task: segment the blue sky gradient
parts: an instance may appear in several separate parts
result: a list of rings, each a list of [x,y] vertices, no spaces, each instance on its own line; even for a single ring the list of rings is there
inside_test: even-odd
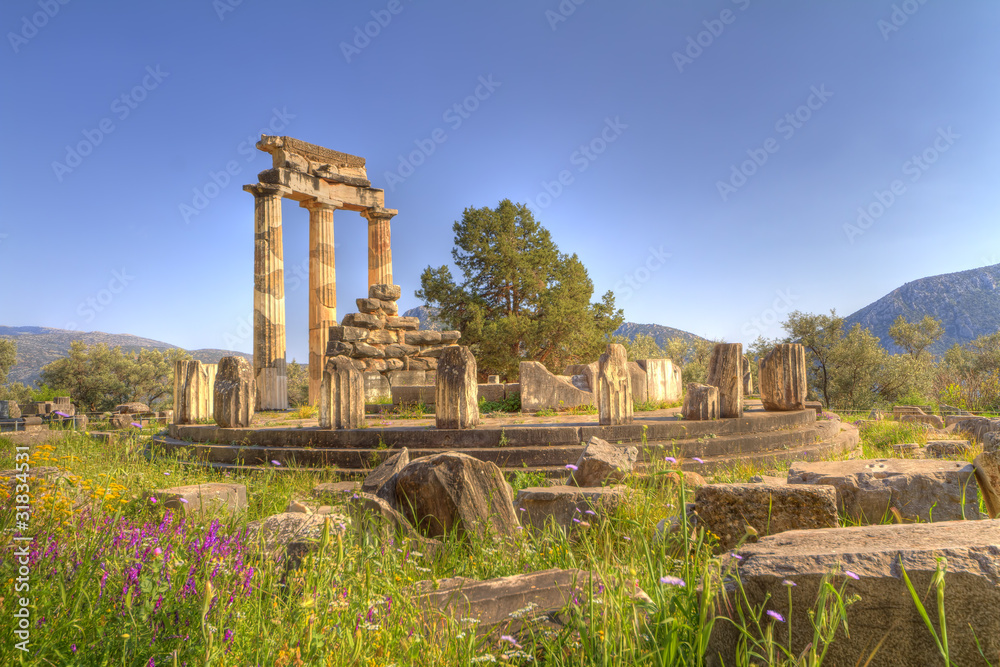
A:
[[[1000,262],[1000,39],[1000,2],[776,1],[421,3],[403,0],[345,3],[210,0],[162,2],[11,0],[1,6],[5,143],[0,171],[0,277],[5,285],[0,323],[137,334],[191,348],[252,349],[253,199],[242,190],[271,160],[251,147],[262,132],[284,134],[366,158],[369,178],[399,215],[392,221],[394,277],[403,288],[402,309],[415,306],[421,270],[450,262],[453,223],[467,206],[494,206],[503,198],[529,203],[563,252],[579,254],[599,294],[613,289],[629,321],[669,325],[712,338],[749,342],[759,333],[775,336],[788,310],[852,312],[909,280]],[[307,359],[307,212],[292,201],[283,207],[289,361]],[[339,317],[367,290],[365,220],[346,210],[335,214]]]

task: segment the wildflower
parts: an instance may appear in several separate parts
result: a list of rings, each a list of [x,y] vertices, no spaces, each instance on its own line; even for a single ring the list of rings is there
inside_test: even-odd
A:
[[[141,430],[142,429],[142,425],[140,423],[136,422],[131,422],[131,426],[138,428]],[[151,661],[152,663],[152,659],[151,657]]]
[[[785,620],[783,616],[779,613],[775,611],[771,610],[767,610],[766,614],[770,617],[780,622],[784,622]]]
[[[224,633],[223,640],[224,643],[229,642],[232,638],[234,634],[233,630],[229,629],[226,629]]]
[[[280,466],[282,465],[279,461],[275,460],[271,460],[271,463],[275,466]]]
[[[150,497],[149,499],[150,503],[156,504],[158,501],[156,497]]]
[[[844,574],[847,576],[855,580],[859,580],[861,578],[857,574],[851,571],[845,569]]]
[[[782,582],[783,585],[788,586],[797,586],[797,584],[793,581],[786,579],[785,578]]]
[[[700,464],[704,464],[704,460],[698,457],[691,457],[693,458],[691,459]]]
[[[169,471],[165,471],[163,474],[166,476],[170,476],[171,474],[171,472]]]
[[[186,498],[180,497],[182,498],[178,498],[179,502],[186,504],[189,502]]]
[[[520,506],[519,511],[524,512],[528,511],[525,509],[527,508],[521,507]]]
[[[680,587],[685,587],[686,585],[685,581],[678,577],[668,575],[666,576],[660,577],[659,582],[663,584]]]
[[[742,560],[744,558],[738,554],[734,552],[730,552],[730,556],[738,560]]]
[[[584,513],[591,515],[596,515],[596,512],[593,511],[589,509],[586,509]]]
[[[566,468],[570,470],[574,471],[578,470],[578,466],[577,466],[573,464],[566,464]]]
[[[674,457],[672,456],[668,456],[663,459],[667,462],[672,463],[676,463],[677,461],[678,460]]]
[[[55,414],[59,416],[64,418],[68,418],[69,416],[68,414],[61,411],[55,411]]]
[[[510,643],[516,648],[520,649],[522,647],[516,640],[513,636],[509,635],[501,635],[500,641],[505,641]]]
[[[71,647],[71,651],[75,653],[77,649],[76,645],[74,644],[72,644]]]

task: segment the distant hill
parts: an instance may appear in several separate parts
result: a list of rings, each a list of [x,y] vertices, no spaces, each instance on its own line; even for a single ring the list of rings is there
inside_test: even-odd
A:
[[[613,334],[624,337],[631,341],[635,339],[639,334],[653,337],[658,345],[663,347],[670,338],[681,338],[687,340],[705,340],[705,339],[689,332],[666,326],[655,324],[642,324],[630,322],[625,322]]]
[[[940,354],[956,343],[964,344],[982,335],[991,334],[1000,330],[1000,264],[970,270],[928,277],[909,282],[845,318],[845,331],[857,323],[879,337],[883,346],[892,353],[903,352],[892,342],[888,329],[900,314],[910,321],[922,319],[927,314],[941,320],[945,328],[944,337],[928,349],[935,354]]]
[[[704,340],[700,337],[685,331],[657,324],[642,324],[625,322],[613,334],[625,337],[629,340],[633,340],[637,335],[641,334],[654,337],[658,345],[663,346],[668,339],[678,337],[691,340]],[[438,312],[437,308],[424,305],[407,310],[403,315],[410,317],[417,317],[420,321],[420,329],[443,330],[443,325],[434,319]]]
[[[102,332],[85,332],[33,326],[12,327],[0,325],[0,337],[12,337],[17,343],[18,362],[11,371],[8,379],[32,386],[40,379],[40,370],[47,364],[68,354],[71,342],[80,340],[89,345],[93,345],[103,343],[110,347],[120,346],[123,350],[133,351],[141,349],[159,349],[164,350],[179,347],[168,343],[127,334],[110,334]],[[192,357],[207,363],[217,363],[222,357],[231,355],[242,356],[252,362],[252,354],[214,349],[188,350]]]

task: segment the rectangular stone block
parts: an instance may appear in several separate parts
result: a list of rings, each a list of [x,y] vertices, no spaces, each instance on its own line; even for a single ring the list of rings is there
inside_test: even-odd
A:
[[[364,374],[365,398],[365,403],[377,403],[387,399],[391,399],[391,388],[389,382],[380,372],[374,371],[366,371]]]
[[[22,415],[20,408],[17,402],[12,400],[4,400],[0,402],[0,419],[11,420],[20,418]]]
[[[415,386],[427,385],[432,383],[428,382],[426,376],[426,371],[416,371],[400,370],[398,371],[392,371],[388,373],[388,378],[389,382],[392,387]]]
[[[399,330],[410,331],[419,329],[420,322],[418,318],[414,317],[390,316],[386,318],[385,328],[393,330]]]
[[[582,391],[567,381],[553,374],[540,362],[532,361],[521,361],[519,368],[519,374],[522,412],[534,412],[544,409],[563,409],[577,406],[592,404],[594,394],[590,391]]]
[[[356,342],[365,341],[374,333],[365,328],[349,326],[332,326],[329,330],[329,342]]]
[[[957,461],[908,459],[888,459],[862,460],[816,462],[795,462],[788,472],[788,484],[814,484],[829,485],[836,488],[838,507],[854,521],[862,523],[880,523],[893,518],[895,510],[904,521],[945,521],[963,519],[978,519],[978,489],[972,464]]]
[[[398,405],[415,405],[421,403],[425,405],[433,405],[436,401],[436,391],[434,385],[423,385],[419,386],[395,386],[391,387],[392,402]]]
[[[918,666],[944,664],[931,635],[917,609],[901,574],[905,570],[939,633],[938,614],[932,582],[942,557],[946,559],[944,604],[950,659],[953,665],[985,665],[979,646],[993,664],[1000,653],[1000,568],[1000,521],[990,520],[844,527],[820,530],[796,530],[773,535],[739,550],[738,569],[744,592],[731,591],[717,608],[740,624],[738,606],[744,615],[755,609],[762,617],[761,624],[774,624],[775,638],[795,656],[801,655],[815,635],[806,613],[815,606],[820,588],[826,578],[847,598],[859,597],[846,608],[850,637],[839,630],[825,657],[824,665]],[[734,664],[739,631],[727,619],[717,619],[706,655],[707,665]],[[761,612],[765,606],[786,620],[776,622]],[[877,646],[873,661],[866,662]]]
[[[633,402],[638,403],[646,403],[648,394],[647,389],[647,378],[646,373],[637,362],[629,361],[627,365],[630,378]]]
[[[478,394],[479,400],[485,400],[493,402],[499,402],[505,399],[505,395],[504,386],[500,384],[487,384],[478,384]]]
[[[212,513],[220,511],[230,514],[234,514],[247,508],[247,494],[245,485],[229,483],[209,483],[203,484],[175,487],[153,491],[152,496],[157,498],[165,507],[190,514],[199,513]]]
[[[681,399],[682,391],[681,370],[669,359],[647,359],[636,362],[646,373],[646,388],[647,400],[654,402],[673,402]]]

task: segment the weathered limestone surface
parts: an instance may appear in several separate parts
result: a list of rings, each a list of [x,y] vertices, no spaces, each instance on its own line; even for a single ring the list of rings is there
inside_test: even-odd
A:
[[[256,397],[256,385],[252,366],[244,357],[228,356],[220,360],[214,386],[214,419],[221,428],[242,428],[249,427],[253,420]]]
[[[987,434],[994,432],[1000,432],[1000,419],[996,418],[976,417],[968,417],[958,421],[956,427],[957,432],[967,433],[979,443],[984,444]]]
[[[361,428],[364,424],[365,395],[363,377],[353,361],[345,357],[336,356],[328,359],[324,369],[320,398],[319,427],[329,429],[352,429]]]
[[[17,419],[21,417],[21,411],[17,402],[12,400],[4,400],[0,402],[0,419]]]
[[[647,400],[654,402],[670,402],[680,400],[682,396],[682,390],[681,369],[673,363],[672,359],[647,359],[637,361],[638,365],[646,372],[646,388]]]
[[[782,484],[751,483],[747,484],[708,484],[695,489],[695,511],[698,523],[719,537],[721,550],[734,548],[748,531],[748,526],[761,536],[797,529],[831,528],[839,526],[835,489],[830,486],[810,486]],[[749,537],[748,541],[755,541],[757,537]]]
[[[805,349],[801,344],[778,344],[760,361],[760,394],[765,410],[787,411],[804,409],[808,387],[807,383]]]
[[[755,393],[754,392],[752,373],[750,367],[750,361],[745,355],[742,359],[743,387],[744,396]]]
[[[648,399],[647,380],[646,373],[638,363],[634,361],[627,361],[627,367],[630,379],[630,385],[634,402],[646,402]]]
[[[300,206],[309,210],[309,403],[315,406],[319,402],[323,368],[323,360],[328,345],[330,327],[337,325],[336,281],[334,227],[334,212],[336,208],[332,203],[314,199],[300,202]]]
[[[547,408],[558,409],[593,404],[594,396],[591,391],[578,389],[568,379],[564,379],[551,373],[538,361],[521,361],[519,367],[519,375],[522,412],[534,412]]]
[[[682,408],[682,415],[685,420],[695,420],[695,421],[716,419],[720,417],[719,400],[719,391],[717,387],[709,385],[705,385],[692,382],[688,384]]]
[[[973,461],[976,478],[981,492],[983,496],[987,514],[994,519],[1000,518],[1000,450],[982,452]]]
[[[625,347],[619,344],[609,344],[605,353],[600,356],[598,364],[597,391],[599,421],[600,425],[616,425],[631,424],[633,420],[633,403],[632,386]]]
[[[811,484],[830,485],[836,488],[838,507],[855,521],[863,523],[877,523],[892,516],[891,507],[906,521],[944,521],[979,518],[977,488],[973,466],[965,462],[947,461],[932,459],[879,459],[817,462],[795,462],[788,472],[788,484]]]
[[[205,364],[196,360],[179,360],[175,362],[174,377],[174,415],[178,424],[190,424],[213,418],[214,406],[214,396],[213,389],[217,368],[216,364]]]
[[[923,449],[926,456],[931,458],[952,459],[957,459],[963,457],[971,446],[968,440],[929,440]]]
[[[142,414],[150,412],[149,406],[140,402],[132,402],[121,404],[115,407],[114,412],[118,414]]]
[[[796,530],[773,535],[740,550],[739,573],[749,606],[765,606],[794,621],[789,624],[776,623],[775,633],[785,647],[791,630],[791,655],[799,655],[815,637],[803,611],[814,607],[824,576],[851,571],[858,579],[835,574],[832,584],[838,588],[846,582],[844,596],[860,595],[860,599],[846,608],[850,639],[840,632],[830,646],[824,665],[864,665],[873,649],[879,645],[872,667],[911,667],[944,664],[902,578],[903,568],[920,595],[932,591],[922,599],[937,628],[937,613],[931,581],[941,557],[947,557],[944,603],[951,662],[956,665],[985,665],[975,639],[994,663],[1000,647],[1000,575],[1000,520],[939,522],[922,524],[861,526],[821,530]],[[733,624],[721,619],[715,623],[707,655],[708,665],[733,664],[738,636]],[[729,593],[729,614],[738,621],[736,606],[742,603],[742,593]],[[784,581],[795,581],[795,587],[785,586]],[[761,623],[773,622],[766,615]]]
[[[250,534],[249,541],[255,544],[262,540],[266,552],[273,556],[283,558],[290,567],[296,567],[304,556],[318,548],[326,522],[329,521],[331,538],[345,531],[349,521],[347,517],[334,514],[308,514],[297,512],[286,512],[270,516],[265,519],[248,523],[247,527]]]
[[[621,481],[632,471],[638,456],[638,451],[636,447],[617,447],[597,437],[591,437],[576,463],[576,468],[570,476],[569,484],[578,487],[599,487]]]
[[[741,343],[720,343],[715,346],[709,361],[708,374],[706,384],[717,387],[719,391],[719,416],[723,418],[735,418],[742,417],[743,411],[743,381],[742,362],[743,352]]]
[[[287,409],[287,389],[284,282],[281,204],[282,192],[278,187],[257,184],[245,186],[244,190],[254,195],[255,201],[254,318],[254,369],[258,392],[256,409]]]
[[[451,346],[444,351],[439,360],[436,387],[436,405],[435,409],[436,427],[443,429],[465,429],[475,427],[480,421],[478,405],[477,365],[471,350],[465,346]]]
[[[153,491],[151,496],[157,498],[166,508],[191,514],[196,513],[205,514],[219,512],[233,514],[247,509],[247,493],[245,485],[232,483],[208,483],[202,484],[167,488]]]
[[[362,491],[381,498],[397,509],[395,490],[397,475],[410,461],[408,448],[404,447],[387,458],[366,477],[361,487]]]
[[[916,414],[902,414],[897,417],[897,420],[901,423],[912,423],[925,424],[935,428],[942,429],[945,427],[944,422],[941,417],[936,415]]]
[[[558,526],[572,530],[581,527],[585,524],[595,524],[614,512],[620,506],[634,500],[634,492],[626,486],[613,486],[582,488],[575,486],[553,486],[549,487],[532,487],[521,489],[516,496],[514,504],[522,525],[542,530],[547,522],[553,522]]]
[[[491,532],[512,536],[518,524],[512,505],[512,492],[501,471],[494,463],[480,460],[460,453],[446,453],[413,460],[397,474],[396,485],[397,502],[404,514],[421,533],[429,537],[440,537],[446,532],[473,533],[483,536]]]
[[[376,371],[365,371],[363,375],[366,403],[375,403],[383,401],[385,399],[391,399],[391,387],[385,376]]]
[[[405,517],[398,510],[395,506],[384,498],[362,491],[348,496],[346,506],[353,525],[368,533],[372,533],[371,528],[387,528],[386,533],[397,532],[409,539],[417,542],[417,547],[425,554],[433,554],[442,547],[442,543],[435,539],[427,538],[419,534]]]

